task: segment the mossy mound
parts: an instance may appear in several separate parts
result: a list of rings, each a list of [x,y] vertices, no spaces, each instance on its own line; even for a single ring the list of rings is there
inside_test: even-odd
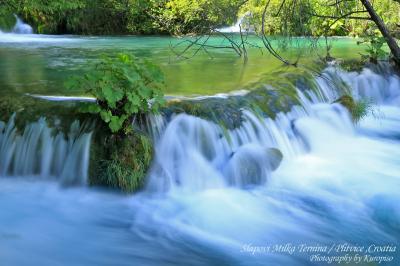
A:
[[[128,136],[120,137],[122,136],[112,134],[109,129],[99,118],[94,115],[85,113],[81,113],[80,108],[83,102],[55,102],[34,98],[30,96],[15,94],[7,94],[0,97],[0,121],[8,121],[15,114],[15,121],[17,130],[23,131],[26,126],[30,123],[35,122],[44,117],[48,126],[52,128],[54,133],[63,132],[65,136],[69,136],[70,127],[73,122],[78,120],[81,125],[80,130],[83,132],[95,132],[92,141],[90,155],[89,178],[89,185],[103,186],[115,188],[125,192],[133,192],[142,188],[145,182],[145,177],[150,165],[153,154],[153,148],[151,140],[143,133],[139,133],[135,132]]]
[[[266,116],[271,118],[275,118],[276,114],[280,112],[288,112],[292,106],[299,103],[296,91],[292,85],[286,84],[279,84],[277,88],[269,86],[262,86],[249,92],[245,95],[224,97],[211,97],[199,100],[171,100],[162,112],[168,117],[174,114],[184,113],[205,119],[213,122],[227,129],[234,129],[240,127],[244,121],[243,112],[244,109],[252,110],[261,116]]]
[[[164,109],[163,112],[167,117],[173,114],[185,113],[191,115],[214,122],[226,128],[231,129],[235,128],[240,126],[243,120],[242,113],[238,104],[237,99],[233,98],[209,98],[202,100],[174,100],[169,102],[167,108]]]
[[[120,190],[127,193],[135,192],[141,189],[145,183],[145,177],[151,163],[153,155],[153,146],[151,140],[146,136],[142,134],[136,133],[123,137],[116,135],[107,135],[104,130],[97,131],[91,146],[91,150],[89,176],[89,185],[109,187]]]
[[[371,112],[372,105],[370,101],[366,100],[362,100],[356,101],[352,96],[348,95],[343,95],[333,103],[339,103],[346,108],[349,112],[352,118],[353,122],[357,122],[360,120],[369,113]]]
[[[365,60],[359,59],[360,60],[354,59],[350,59],[348,60],[343,60],[339,62],[340,67],[344,70],[350,72],[360,72],[367,66],[367,62]]]
[[[8,121],[15,113],[15,121],[17,129],[24,129],[27,124],[38,121],[40,118],[45,117],[48,125],[56,131],[61,131],[66,134],[69,130],[72,123],[77,120],[83,125],[87,125],[85,131],[89,131],[92,130],[92,122],[95,119],[93,115],[79,112],[78,106],[82,104],[81,102],[54,102],[40,99],[29,96],[11,93],[0,96],[0,121]]]

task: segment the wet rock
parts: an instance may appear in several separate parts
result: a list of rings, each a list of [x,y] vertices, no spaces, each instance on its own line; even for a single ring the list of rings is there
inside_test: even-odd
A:
[[[241,147],[232,155],[224,171],[230,185],[234,186],[243,187],[251,185],[257,185],[264,184],[267,180],[271,172],[277,169],[282,161],[283,155],[277,148],[267,148],[253,144],[246,144]]]

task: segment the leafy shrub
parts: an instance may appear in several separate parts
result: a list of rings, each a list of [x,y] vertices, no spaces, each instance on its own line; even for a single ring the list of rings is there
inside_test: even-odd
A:
[[[68,87],[83,89],[86,93],[95,97],[97,102],[87,103],[80,107],[82,112],[92,114],[102,122],[97,124],[91,148],[90,165],[90,184],[115,188],[127,192],[133,192],[138,190],[145,184],[145,176],[152,160],[153,148],[150,138],[142,133],[135,130],[132,124],[133,118],[140,124],[148,113],[157,113],[165,102],[162,91],[164,84],[164,76],[158,67],[144,60],[140,60],[132,56],[120,53],[116,58],[102,58],[84,77],[76,77],[68,81]]]
[[[138,59],[132,56],[125,54],[119,54],[117,58],[104,58],[87,74],[80,78],[71,79],[68,86],[73,88],[77,87],[83,89],[89,94],[96,98],[96,103],[86,104],[81,111],[98,114],[102,120],[107,124],[112,133],[120,135],[129,135],[133,129],[131,123],[134,116],[139,119],[149,113],[157,113],[159,109],[165,102],[162,90],[164,86],[164,77],[160,69],[156,66],[147,61]]]
[[[389,53],[388,52],[384,50],[385,44],[386,46],[386,41],[384,37],[380,36],[375,32],[370,34],[369,34],[365,37],[363,41],[359,42],[359,44],[363,43],[367,43],[367,49],[365,50],[368,54],[363,54],[362,57],[364,59],[369,59],[371,62],[376,63],[380,60],[387,59],[389,55]]]

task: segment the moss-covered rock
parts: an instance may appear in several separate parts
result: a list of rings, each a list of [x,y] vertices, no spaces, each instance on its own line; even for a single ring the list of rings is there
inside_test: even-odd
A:
[[[174,100],[169,102],[167,108],[164,109],[164,113],[168,116],[175,114],[184,113],[205,119],[211,121],[220,125],[226,128],[231,129],[238,127],[241,125],[243,119],[241,110],[237,100],[233,97],[231,98],[209,98],[202,100]]]
[[[146,136],[140,133],[136,133],[123,137],[116,135],[107,134],[108,131],[96,129],[97,131],[91,147],[91,152],[89,174],[89,181],[90,185],[110,187],[129,193],[134,192],[142,188],[145,183],[145,177],[151,163],[153,155],[153,148],[151,140]]]
[[[366,100],[362,100],[356,101],[352,96],[348,95],[343,95],[333,103],[339,103],[346,108],[349,112],[354,122],[358,122],[360,120],[369,113],[371,112],[371,110],[372,106],[370,101]]]
[[[199,100],[182,100],[178,99],[169,101],[166,108],[161,111],[168,117],[174,114],[184,113],[205,119],[213,122],[227,129],[234,129],[240,127],[244,121],[243,112],[244,109],[252,110],[261,116],[267,116],[271,118],[275,118],[276,114],[280,112],[288,112],[292,106],[299,103],[295,87],[290,82],[278,84],[274,87],[270,86],[267,87],[263,85],[250,91],[244,95],[237,95],[226,97],[211,97]]]
[[[117,135],[113,135],[108,128],[96,115],[81,113],[79,109],[81,102],[55,102],[39,99],[24,95],[8,94],[0,96],[0,121],[8,121],[15,114],[16,129],[23,131],[26,125],[30,123],[35,122],[44,117],[49,127],[53,129],[54,134],[62,131],[66,137],[70,134],[70,127],[73,122],[78,120],[81,125],[80,130],[85,132],[89,132],[93,131],[94,135],[91,145],[89,171],[89,184],[115,188],[125,192],[133,192],[138,190],[145,184],[145,177],[150,165],[152,159],[153,151],[151,140],[143,133],[135,132],[128,136],[124,137]]]
[[[350,59],[348,60],[344,60],[339,62],[340,67],[344,70],[350,72],[360,72],[366,67],[367,63],[365,60],[359,59],[360,60],[354,59]]]
[[[92,131],[92,121],[96,118],[92,115],[79,112],[79,106],[82,102],[54,102],[40,99],[25,95],[10,93],[9,94],[1,95],[0,100],[0,121],[8,121],[15,113],[15,122],[17,129],[24,129],[27,124],[38,121],[40,118],[45,117],[48,125],[56,131],[61,131],[66,134],[69,130],[72,123],[77,120],[83,125],[87,125],[85,131]]]

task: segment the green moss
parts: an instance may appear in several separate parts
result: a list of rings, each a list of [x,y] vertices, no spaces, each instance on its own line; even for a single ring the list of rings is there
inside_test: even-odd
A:
[[[280,112],[289,112],[292,106],[299,103],[296,90],[291,81],[287,79],[285,83],[276,83],[274,87],[261,85],[257,88],[253,89],[244,95],[236,96],[231,96],[224,98],[218,97],[214,97],[198,100],[173,100],[167,103],[167,107],[163,109],[163,113],[167,115],[184,113],[205,119],[213,122],[228,130],[232,130],[241,126],[244,120],[243,111],[245,109],[251,110],[261,117],[266,117],[275,118],[276,114]]]
[[[82,103],[76,102],[53,102],[35,98],[26,95],[12,94],[7,94],[0,97],[0,121],[9,121],[12,115],[16,114],[15,119],[16,127],[19,129],[23,129],[27,124],[38,121],[41,117],[45,117],[48,125],[56,131],[61,131],[64,133],[68,133],[70,126],[75,120],[79,120],[80,123],[86,125],[85,131],[90,131],[92,128],[92,123],[94,119],[93,115],[79,113],[77,107]]]
[[[363,60],[362,59],[358,60],[354,59],[349,59],[351,60],[344,60],[340,62],[340,67],[344,70],[350,72],[361,72],[366,65],[366,62]]]
[[[202,100],[193,100],[173,101],[169,102],[167,107],[163,112],[167,114],[177,113],[175,114],[184,113],[205,119],[211,121],[220,125],[226,128],[231,129],[238,127],[241,125],[243,119],[239,104],[238,103],[238,99],[234,97],[230,97],[228,98],[209,98]]]
[[[153,148],[151,140],[147,136],[137,133],[122,137],[115,135],[109,135],[102,132],[109,132],[98,128],[93,143],[92,141],[89,174],[89,183],[92,185],[109,187],[117,189],[127,193],[135,192],[141,189],[145,183],[145,177],[151,163],[153,155]]]
[[[80,102],[52,102],[34,98],[29,96],[11,95],[3,95],[0,99],[0,121],[8,122],[14,113],[16,114],[15,119],[17,130],[23,130],[27,124],[38,121],[41,117],[45,117],[49,127],[53,128],[53,133],[62,132],[67,136],[69,133],[71,124],[77,120],[84,126],[79,130],[95,132],[92,141],[90,155],[89,178],[90,185],[97,185],[115,188],[125,192],[133,192],[142,188],[145,182],[145,177],[150,165],[153,154],[153,147],[151,141],[147,136],[135,132],[127,136],[122,137],[118,135],[113,135],[107,126],[99,118],[94,115],[88,114],[83,114],[79,112]]]
[[[356,123],[371,112],[372,112],[372,106],[371,102],[367,100],[363,100],[355,101],[353,97],[349,95],[344,95],[339,98],[339,99],[335,101],[335,103],[339,103],[345,107],[349,112],[351,115],[354,122]]]

